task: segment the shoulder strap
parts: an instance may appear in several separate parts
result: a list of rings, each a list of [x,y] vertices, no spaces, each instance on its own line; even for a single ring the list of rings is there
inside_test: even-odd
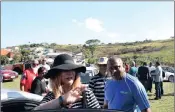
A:
[[[82,92],[83,98],[83,108],[88,108],[87,103],[86,95],[86,91],[84,91]]]

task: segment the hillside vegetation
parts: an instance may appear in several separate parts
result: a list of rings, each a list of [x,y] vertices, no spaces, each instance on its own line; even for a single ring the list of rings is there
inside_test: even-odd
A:
[[[169,38],[171,39],[153,41],[151,40],[138,41],[134,42],[126,43],[116,43],[114,44],[110,43],[106,44],[102,43],[94,47],[90,47],[94,50],[92,56],[92,53],[88,47],[86,42],[84,45],[71,45],[73,44],[65,45],[59,45],[55,43],[47,44],[49,43],[41,44],[32,44],[28,47],[36,47],[43,46],[41,47],[51,48],[58,51],[69,51],[75,53],[83,52],[84,56],[86,59],[87,60],[95,60],[102,56],[118,55],[126,62],[130,62],[128,61],[134,60],[139,64],[144,61],[147,62],[152,62],[159,61],[163,64],[165,65],[174,66],[174,38]],[[94,38],[95,42],[100,42],[100,40],[95,39]],[[26,47],[28,45],[21,45],[22,47]],[[87,43],[89,41],[88,39]],[[90,61],[93,62],[95,61]]]
[[[97,57],[102,56],[114,55],[118,55],[124,59],[126,61],[135,60],[138,62],[144,61],[148,62],[153,61],[151,62],[160,61],[162,64],[169,65],[173,66],[174,64],[174,39],[169,39],[167,40],[161,40],[148,42],[140,43],[130,43],[126,44],[126,43],[121,44],[107,45],[102,45],[97,47],[96,53]]]

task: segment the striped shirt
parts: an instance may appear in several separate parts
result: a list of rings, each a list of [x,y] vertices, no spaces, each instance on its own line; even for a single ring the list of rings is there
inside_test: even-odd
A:
[[[91,78],[90,83],[89,81],[89,86],[92,90],[98,101],[101,107],[103,107],[104,103],[104,87],[107,79],[108,79],[110,78],[103,75],[101,75],[100,73]]]
[[[95,96],[91,90],[92,89],[88,88],[85,90],[86,99],[87,105],[86,103],[87,107],[88,108],[100,108],[100,106]],[[54,99],[55,99],[55,94],[54,96],[53,92],[48,92],[46,96],[45,96],[41,102],[41,104],[48,102]],[[77,101],[74,103],[73,103],[71,107],[66,106],[68,107],[62,107],[65,108],[83,108],[83,97],[82,100],[78,101]]]

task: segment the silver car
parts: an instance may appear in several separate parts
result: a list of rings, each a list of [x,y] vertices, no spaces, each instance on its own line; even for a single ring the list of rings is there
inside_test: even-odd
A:
[[[34,107],[38,106],[40,102],[43,98],[42,96],[36,95],[34,94],[21,91],[11,90],[5,89],[1,89],[1,111],[4,112],[16,112],[29,111],[33,109]]]

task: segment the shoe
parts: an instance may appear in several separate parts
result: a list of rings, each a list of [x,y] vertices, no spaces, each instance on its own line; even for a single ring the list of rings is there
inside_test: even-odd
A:
[[[159,98],[154,98],[154,100],[159,100]]]

